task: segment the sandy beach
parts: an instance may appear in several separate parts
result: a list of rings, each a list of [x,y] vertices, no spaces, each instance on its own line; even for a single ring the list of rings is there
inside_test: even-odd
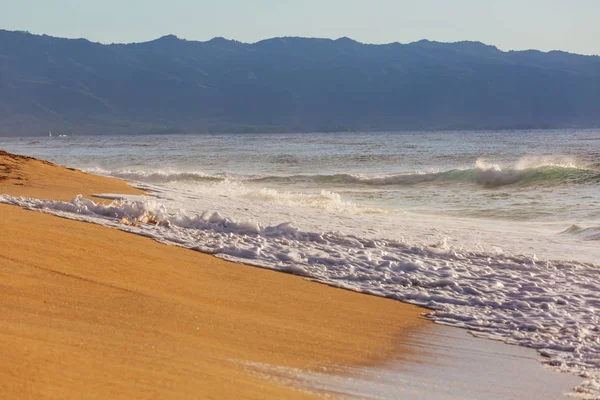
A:
[[[67,220],[6,205],[0,205],[1,314],[0,323],[0,390],[6,398],[304,398],[312,395],[261,378],[249,372],[243,363],[252,362],[319,371],[331,365],[374,365],[392,354],[416,356],[409,339],[414,331],[431,324],[420,317],[424,309],[389,300],[358,294],[313,283],[299,277],[227,262],[211,256],[184,249],[160,244],[150,239],[95,225]],[[89,197],[95,193],[142,193],[122,181],[95,176],[33,159],[2,153],[0,157],[0,193],[68,201],[78,194]]]
[[[0,203],[0,353],[0,391],[6,399],[119,398],[286,399],[319,397],[322,393],[336,397],[399,399],[558,399],[579,383],[579,379],[541,368],[536,351],[472,337],[464,330],[434,324],[422,317],[425,309],[396,301],[322,285],[297,276],[225,261],[213,256],[103,226],[59,217]],[[145,194],[124,181],[95,175],[0,151],[0,194],[69,202],[79,194],[99,202],[109,202],[94,193]]]

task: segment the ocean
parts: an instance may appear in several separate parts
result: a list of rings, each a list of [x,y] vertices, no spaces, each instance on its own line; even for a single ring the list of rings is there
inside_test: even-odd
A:
[[[433,310],[429,317],[438,322],[471,330],[475,335],[538,349],[547,366],[588,378],[576,391],[580,398],[598,398],[600,388],[600,130],[532,131],[249,134],[156,135],[0,138],[0,148],[98,174],[127,179],[153,196],[145,198],[106,193],[102,196],[116,201],[109,207],[78,198],[69,203],[15,198],[0,195],[0,201],[110,226],[155,238],[160,241],[214,254],[225,259],[301,275],[326,284],[425,306]]]

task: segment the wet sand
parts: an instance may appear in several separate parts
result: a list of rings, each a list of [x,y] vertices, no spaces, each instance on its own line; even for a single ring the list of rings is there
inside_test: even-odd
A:
[[[538,354],[535,350],[473,337],[465,330],[439,325],[433,325],[414,332],[418,336],[406,338],[418,351],[414,353],[418,357],[402,356],[397,359],[391,359],[375,366],[361,367],[349,367],[338,373],[323,373],[266,365],[251,365],[248,369],[266,376],[276,376],[279,382],[292,386],[312,389],[317,393],[325,392],[335,397],[386,400],[524,400],[566,400],[574,387],[582,383],[582,379],[541,367]]]

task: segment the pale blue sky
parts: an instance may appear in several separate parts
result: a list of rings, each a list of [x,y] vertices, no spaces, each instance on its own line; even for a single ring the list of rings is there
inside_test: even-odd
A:
[[[147,41],[169,33],[191,40],[205,40],[218,36],[249,42],[276,36],[299,36],[335,38],[346,36],[367,43],[409,42],[426,39],[448,42],[463,40],[476,40],[495,45],[504,50],[536,48],[542,50],[557,49],[586,54],[600,54],[600,0],[363,0],[255,0],[251,1],[233,0],[29,0],[0,0],[0,29],[22,30],[64,37],[83,37],[104,43]]]

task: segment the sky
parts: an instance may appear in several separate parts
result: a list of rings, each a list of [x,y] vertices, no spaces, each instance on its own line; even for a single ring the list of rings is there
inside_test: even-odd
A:
[[[167,34],[174,34],[181,38],[204,41],[218,36],[245,42],[254,42],[271,37],[294,36],[337,38],[346,36],[364,43],[407,43],[424,39],[446,42],[473,40],[496,46],[503,50],[539,49],[544,51],[561,50],[583,54],[600,54],[600,0],[316,0],[115,0],[0,0],[0,29],[29,31],[33,33],[72,38],[84,38],[101,43],[124,43],[148,41]]]

